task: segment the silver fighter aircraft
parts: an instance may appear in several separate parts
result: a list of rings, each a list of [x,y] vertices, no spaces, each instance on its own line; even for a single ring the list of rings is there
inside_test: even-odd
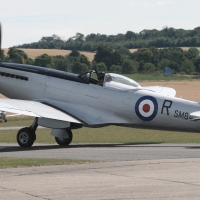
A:
[[[136,82],[124,76],[112,73],[98,73],[92,70],[80,75],[60,71],[42,67],[23,64],[7,63],[0,63],[0,92],[10,99],[0,98],[0,110],[3,111],[21,114],[35,117],[33,124],[29,127],[22,128],[17,135],[17,142],[22,147],[31,147],[36,139],[35,131],[38,125],[52,129],[51,134],[55,137],[56,141],[59,145],[67,145],[71,143],[72,139],[72,130],[83,127],[101,127],[109,125],[125,126],[150,129],[171,130],[180,131],[199,132],[200,128],[200,103],[186,100],[175,97],[176,92],[173,88],[155,86],[147,87],[142,87]],[[93,77],[96,73],[96,78]]]

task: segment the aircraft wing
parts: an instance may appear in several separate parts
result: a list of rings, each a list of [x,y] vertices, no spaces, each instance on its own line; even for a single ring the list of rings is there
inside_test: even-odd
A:
[[[90,126],[95,126],[113,124],[130,124],[134,122],[128,117],[117,114],[105,109],[100,109],[93,107],[88,106],[75,103],[64,102],[60,101],[43,99],[35,101],[20,100],[12,99],[0,99],[0,110],[8,112],[16,113],[35,117],[48,118],[57,120],[77,123],[81,123]]]
[[[176,95],[176,91],[172,88],[167,87],[155,86],[147,86],[149,87],[144,87],[144,89],[154,92],[161,94],[165,96],[169,96],[174,97]]]
[[[70,115],[75,117],[81,121],[86,125],[91,126],[105,125],[112,124],[129,124],[133,123],[132,119],[124,115],[117,113],[112,112],[108,109],[101,108],[97,108],[92,106],[79,104],[70,102],[65,102],[54,100],[41,100],[44,104],[52,106],[65,111],[65,112],[70,113]],[[129,111],[130,110],[126,111],[129,112]]]
[[[46,105],[42,103],[34,101],[20,100],[10,99],[6,99],[0,98],[0,110],[3,111],[14,113],[31,116],[37,117],[48,118],[63,121],[65,121],[77,123],[81,123],[81,122],[67,113],[54,108],[51,106]]]

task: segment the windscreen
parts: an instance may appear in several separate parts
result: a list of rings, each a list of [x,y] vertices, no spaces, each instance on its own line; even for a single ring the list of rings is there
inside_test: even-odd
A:
[[[112,73],[108,73],[110,74],[106,74],[106,78],[105,82],[114,82],[129,86],[137,87],[140,86],[139,83],[138,83],[135,81],[131,79],[124,76]]]

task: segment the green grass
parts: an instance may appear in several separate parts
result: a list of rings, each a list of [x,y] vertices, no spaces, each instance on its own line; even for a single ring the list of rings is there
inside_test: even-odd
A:
[[[189,133],[175,132],[152,130],[140,129],[112,126],[100,128],[85,128],[73,130],[73,144],[85,144],[83,143],[91,144],[128,144],[132,145],[143,144],[148,144],[171,143],[175,143],[179,144],[184,143],[191,143],[200,144],[200,134],[196,133]],[[56,165],[62,165],[75,164],[88,163],[93,161],[81,160],[58,159],[22,158],[0,158],[0,168],[27,167],[33,166]],[[53,136],[50,135],[50,129],[37,129],[36,135],[37,135],[36,143],[55,144],[56,146],[56,143]],[[11,130],[7,131],[0,131],[0,143],[16,143],[16,136],[17,130]],[[8,123],[4,123],[0,124],[1,127],[5,126],[5,124],[15,126],[28,126],[33,122],[29,118],[28,120],[18,121],[9,121]]]
[[[37,158],[0,158],[0,168],[8,168],[25,167],[39,166],[54,165],[62,165],[79,164],[88,163],[92,161],[83,160],[79,160],[61,159],[55,159]]]
[[[200,143],[200,134],[196,133],[190,133],[174,132],[154,130],[140,129],[122,127],[112,126],[100,128],[85,128],[73,130],[73,140],[72,142],[76,144],[83,143],[97,144],[104,143],[108,143],[113,144],[117,143],[124,144],[133,144],[156,143]],[[36,143],[56,144],[54,137],[50,135],[50,129],[37,129],[36,135],[37,137]],[[17,130],[2,131],[1,129],[0,134],[0,143],[16,143],[16,136]]]
[[[17,117],[19,116],[16,117],[8,118],[8,121],[5,123],[0,123],[0,127],[8,127],[17,126],[21,126],[26,127],[24,126],[29,126],[33,123],[34,119],[33,117],[24,116],[22,117]]]
[[[126,76],[136,81],[177,81],[188,80],[192,80],[192,78],[190,78],[182,76],[176,76],[174,75],[169,77],[165,76],[148,75],[146,75],[148,74],[123,74]]]

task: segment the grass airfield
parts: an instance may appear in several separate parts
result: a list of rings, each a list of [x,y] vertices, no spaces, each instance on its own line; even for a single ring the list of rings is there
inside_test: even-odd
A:
[[[188,133],[165,131],[144,129],[130,128],[126,127],[112,126],[100,128],[84,128],[73,130],[73,144],[80,144],[84,143],[91,144],[100,144],[104,143],[111,144],[144,144],[155,143],[153,144],[160,143],[180,143],[178,144],[185,143],[200,143],[200,134],[196,133]],[[36,134],[37,138],[36,143],[56,144],[54,137],[50,133],[50,129],[45,128],[43,129],[37,129]],[[0,130],[0,143],[16,143],[16,138],[17,130]],[[22,127],[31,126],[33,119],[27,118],[22,120],[11,120],[6,123],[1,123],[0,128],[5,126],[10,127],[14,126],[18,127]]]
[[[200,134],[196,133],[188,133],[163,131],[155,130],[139,129],[122,127],[114,126],[107,126],[109,127],[97,128],[84,128],[73,130],[73,144],[124,144],[128,145],[151,144],[160,144],[164,143],[171,144],[175,143],[178,144],[200,144]],[[62,159],[36,158],[16,158],[4,157],[0,159],[0,168],[26,167],[36,166],[53,165],[63,165],[80,164],[93,162],[95,161],[85,160]],[[42,129],[37,129],[36,134],[37,139],[35,143],[48,144],[53,144],[57,145],[53,136],[50,135],[50,129],[44,128]],[[16,144],[16,138],[17,130],[0,130],[0,143]],[[1,123],[0,128],[5,126],[9,127],[14,126],[21,127],[30,126],[33,120],[29,118],[25,119],[21,120],[11,120],[6,123]]]

